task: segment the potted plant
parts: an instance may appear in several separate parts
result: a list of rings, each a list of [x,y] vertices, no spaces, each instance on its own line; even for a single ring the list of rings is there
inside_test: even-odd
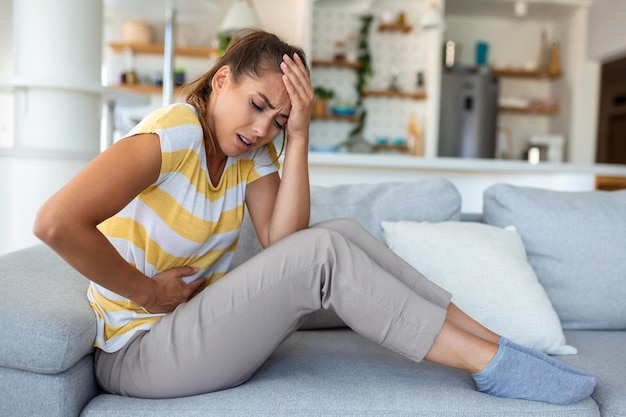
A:
[[[327,115],[328,100],[332,99],[334,96],[334,92],[333,90],[318,86],[314,88],[315,95],[315,99],[313,113],[313,117],[323,117]]]

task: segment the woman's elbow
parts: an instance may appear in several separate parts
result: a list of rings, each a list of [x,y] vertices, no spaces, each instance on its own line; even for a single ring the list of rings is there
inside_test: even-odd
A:
[[[63,230],[68,230],[68,226],[61,213],[57,210],[44,204],[37,212],[33,226],[33,234],[42,241],[50,246],[54,246],[54,243],[59,241],[63,235]]]
[[[294,233],[308,228],[308,223],[305,224],[295,225],[287,229],[280,230],[273,233],[269,233],[265,240],[259,239],[261,244],[264,249],[271,245]]]

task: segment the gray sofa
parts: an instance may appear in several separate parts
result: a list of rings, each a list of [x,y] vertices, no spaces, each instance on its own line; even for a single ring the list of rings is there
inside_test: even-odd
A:
[[[347,328],[331,311],[320,311],[311,315],[300,330],[286,340],[249,382],[229,390],[185,398],[166,400],[145,400],[109,395],[100,391],[92,373],[95,320],[85,295],[88,283],[43,244],[0,257],[0,416],[15,416],[293,416],[626,416],[626,407],[626,223],[626,192],[567,193],[502,185],[493,186],[485,192],[483,213],[478,216],[461,215],[460,195],[451,183],[441,178],[427,178],[417,182],[327,187],[312,187],[312,222],[338,217],[353,217],[381,240],[390,238],[380,221],[438,224],[475,223],[491,227],[515,226],[530,263],[558,316],[557,349],[577,349],[578,353],[556,358],[598,375],[598,385],[592,397],[567,406],[528,401],[496,398],[477,392],[470,374],[426,362],[414,363],[367,340]],[[249,225],[245,223],[235,261],[237,265],[260,249]],[[503,311],[502,318],[525,317],[526,313]],[[509,272],[503,271],[497,279],[505,283]],[[461,259],[450,249],[449,260]],[[489,262],[484,258],[477,267]]]

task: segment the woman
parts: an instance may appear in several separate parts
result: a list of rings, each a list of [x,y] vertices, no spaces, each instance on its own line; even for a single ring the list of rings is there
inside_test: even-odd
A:
[[[562,403],[575,402],[591,394],[596,378],[512,343],[487,330],[450,303],[450,295],[414,270],[351,220],[330,221],[308,228],[310,203],[307,158],[311,109],[314,96],[303,52],[262,31],[243,31],[211,70],[190,85],[186,100],[153,112],[121,140],[97,157],[39,210],[34,233],[60,254],[67,262],[92,281],[88,295],[97,317],[96,376],[104,390],[122,395],[153,398],[187,396],[228,388],[245,382],[287,336],[297,329],[303,316],[320,308],[333,308],[356,332],[418,361],[424,359],[472,372],[479,390],[498,396]],[[265,251],[228,273],[244,213],[245,202],[257,235]],[[282,132],[287,139],[281,180],[272,140]]]

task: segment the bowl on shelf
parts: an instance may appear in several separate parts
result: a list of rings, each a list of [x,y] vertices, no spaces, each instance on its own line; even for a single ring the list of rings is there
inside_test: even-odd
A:
[[[144,21],[138,20],[127,19],[122,22],[122,35],[124,42],[128,43],[147,44],[151,44],[153,37],[153,28],[149,23]]]
[[[339,152],[339,151],[338,147],[334,146],[310,146],[309,150],[310,152],[331,153],[335,153]]]
[[[356,107],[346,106],[333,106],[332,109],[333,114],[343,116],[351,116],[355,115],[357,110]]]

